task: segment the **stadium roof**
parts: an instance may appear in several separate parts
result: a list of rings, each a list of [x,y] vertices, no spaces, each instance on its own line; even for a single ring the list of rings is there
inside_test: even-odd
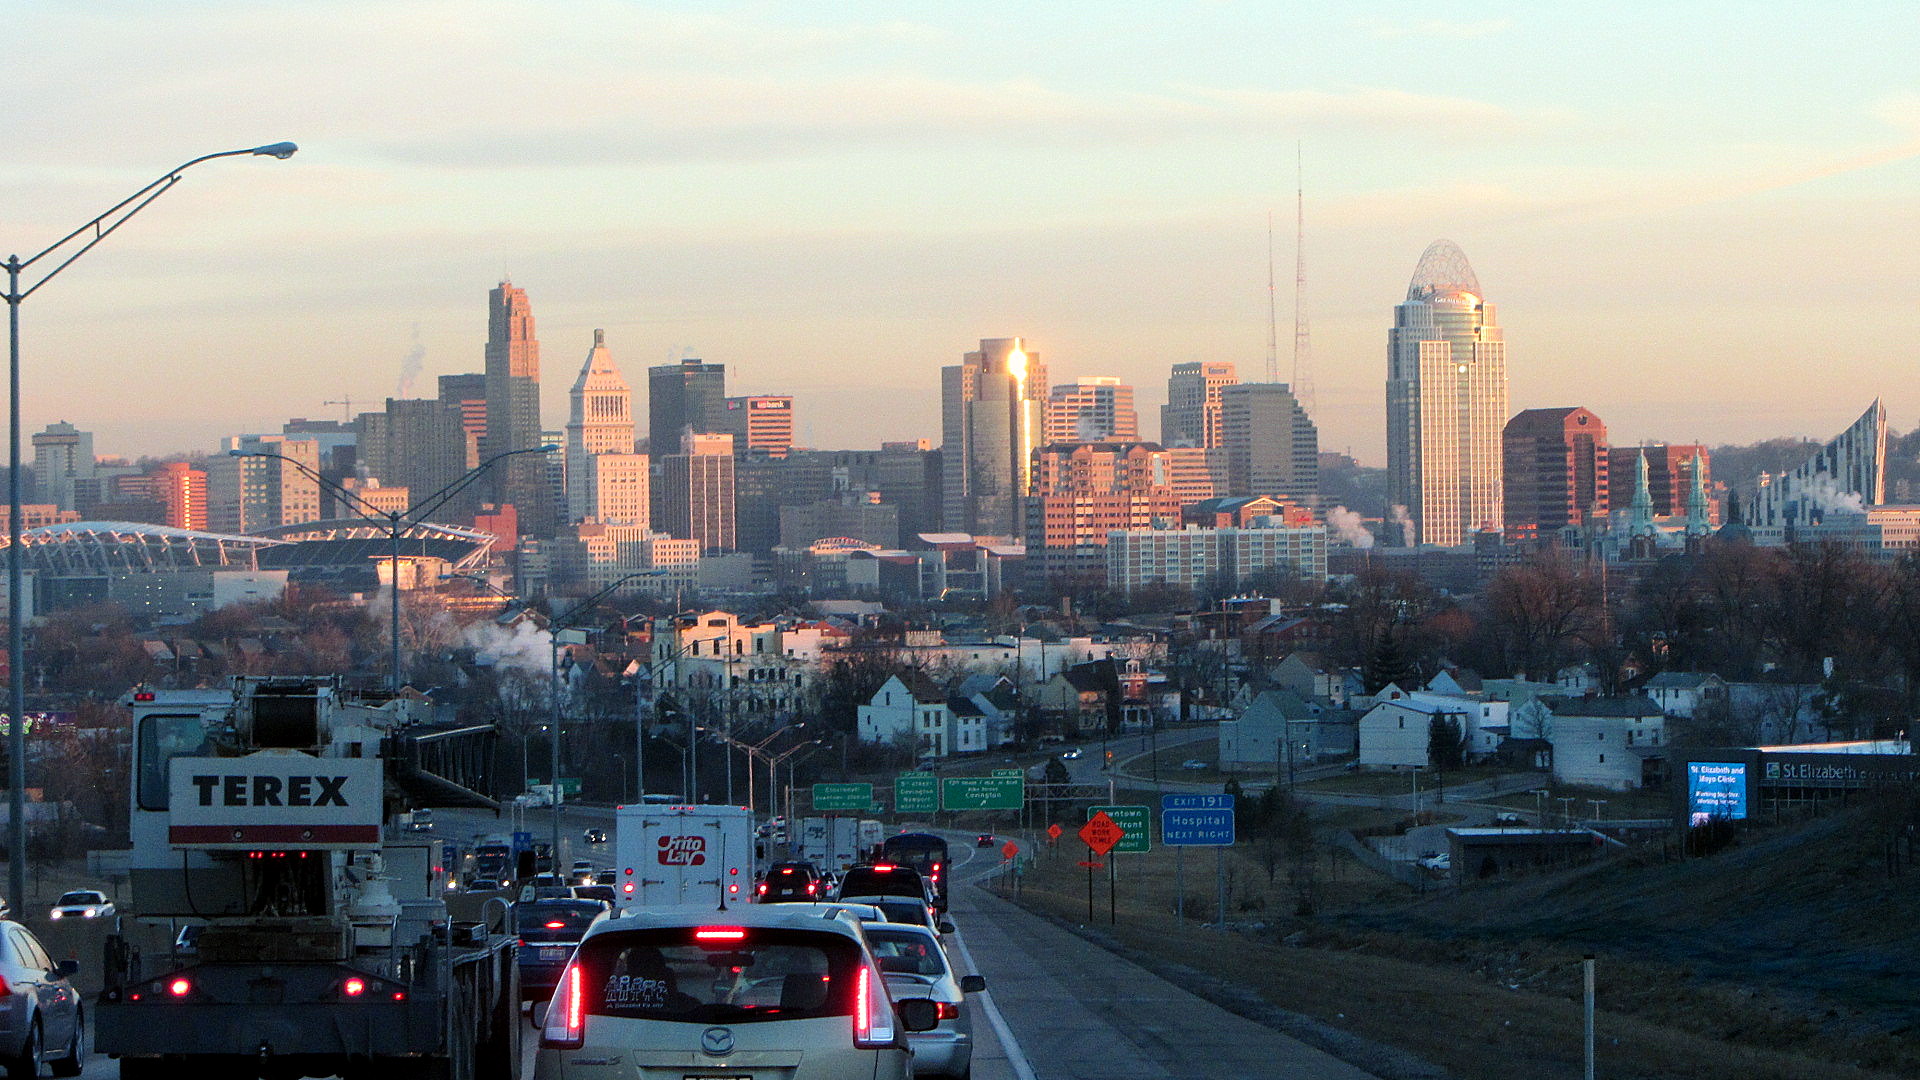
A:
[[[275,538],[194,531],[148,523],[116,521],[80,521],[26,530],[22,536],[26,567],[57,574],[147,573],[191,569],[256,569],[261,551],[287,545]],[[0,548],[10,541],[0,536]]]

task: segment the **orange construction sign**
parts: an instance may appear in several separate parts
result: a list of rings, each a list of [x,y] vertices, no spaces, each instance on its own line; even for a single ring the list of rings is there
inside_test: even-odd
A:
[[[1109,853],[1125,836],[1125,830],[1111,817],[1103,811],[1096,814],[1083,826],[1078,830],[1078,835],[1095,854],[1103,856]]]
[[[1009,839],[1000,849],[1003,856],[1003,860],[1013,860],[1020,850],[1017,844]]]

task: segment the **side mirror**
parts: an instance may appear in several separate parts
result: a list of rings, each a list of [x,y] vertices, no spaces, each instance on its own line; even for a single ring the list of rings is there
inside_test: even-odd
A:
[[[943,934],[950,934],[956,932],[956,926],[949,920],[942,919],[938,925],[938,931]]]
[[[67,958],[57,961],[53,972],[59,977],[70,979],[79,972],[80,967],[78,959]]]
[[[907,998],[896,1003],[896,1012],[904,1028],[909,1032],[922,1032],[934,1030],[938,1023],[938,1004],[932,1000],[927,998]]]
[[[965,993],[976,993],[985,991],[987,987],[986,981],[983,975],[972,974],[963,976],[960,981],[960,988]]]

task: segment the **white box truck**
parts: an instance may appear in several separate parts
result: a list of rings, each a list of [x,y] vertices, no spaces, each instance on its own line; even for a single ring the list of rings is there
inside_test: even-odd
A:
[[[834,868],[831,858],[828,819],[821,817],[802,818],[799,839],[799,858],[814,865],[817,870],[830,873]]]
[[[703,805],[623,805],[616,810],[615,835],[617,894],[622,912],[694,908],[718,909],[749,902],[753,893],[755,850],[752,813],[747,807]]]
[[[860,848],[858,819],[842,817],[829,818],[830,834],[829,869],[839,875],[857,863],[864,861]]]

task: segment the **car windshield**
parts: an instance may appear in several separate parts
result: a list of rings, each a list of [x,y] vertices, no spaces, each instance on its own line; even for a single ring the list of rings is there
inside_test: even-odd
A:
[[[100,895],[92,892],[71,892],[63,894],[58,900],[56,906],[67,906],[92,904],[100,902]]]
[[[872,868],[855,867],[849,870],[841,882],[840,893],[843,897],[892,895],[916,897],[922,895],[920,875],[911,868],[899,867],[883,870]]]
[[[865,933],[874,956],[883,972],[910,974],[938,978],[947,975],[947,965],[941,947],[927,934],[887,929],[883,926],[866,927]]]
[[[605,908],[597,901],[542,901],[517,904],[514,911],[517,935],[528,943],[571,942],[579,940],[587,928]]]
[[[574,961],[582,973],[585,1011],[590,1015],[705,1024],[730,1024],[851,1015],[857,976],[863,959],[859,945],[850,937],[828,932],[773,928],[682,928],[604,933],[584,941]]]

